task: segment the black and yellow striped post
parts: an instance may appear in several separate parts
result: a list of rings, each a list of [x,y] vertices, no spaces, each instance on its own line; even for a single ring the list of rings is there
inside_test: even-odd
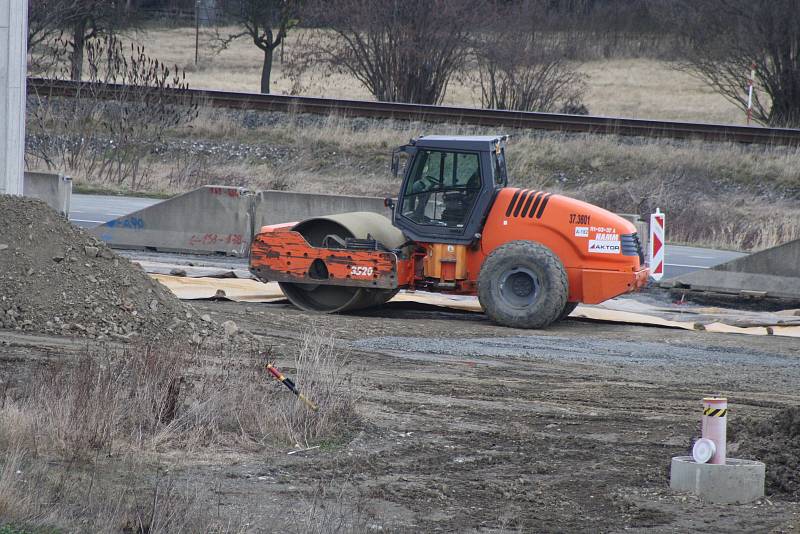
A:
[[[703,399],[702,426],[702,437],[713,441],[715,446],[715,452],[708,463],[715,464],[726,464],[726,433],[728,407],[726,398],[718,397],[707,397]]]
[[[266,367],[267,371],[275,377],[279,381],[282,383],[310,408],[311,410],[316,411],[318,410],[318,406],[311,401],[304,395],[300,391],[293,382],[292,380],[284,376],[272,363],[268,363]]]

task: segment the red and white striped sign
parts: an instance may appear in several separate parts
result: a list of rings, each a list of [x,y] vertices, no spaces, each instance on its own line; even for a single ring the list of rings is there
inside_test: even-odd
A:
[[[657,281],[663,277],[664,271],[664,254],[665,250],[664,231],[664,214],[657,208],[656,213],[651,214],[650,223],[649,257],[650,273],[651,277]]]

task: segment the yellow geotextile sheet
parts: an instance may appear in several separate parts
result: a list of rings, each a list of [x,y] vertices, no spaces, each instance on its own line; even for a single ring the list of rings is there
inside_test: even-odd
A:
[[[592,306],[580,304],[570,316],[599,321],[666,327],[722,333],[736,333],[752,335],[770,335],[800,337],[800,325],[782,326],[775,320],[775,324],[765,324],[764,319],[758,320],[759,326],[736,326],[722,322],[734,317],[729,309],[720,314],[720,320],[710,322],[686,321],[670,319],[659,316],[657,307],[641,305],[645,312],[612,309],[607,305]],[[186,300],[218,298],[224,298],[239,302],[275,302],[285,299],[277,283],[263,283],[250,279],[224,278],[192,278],[155,274],[151,276],[169,288],[178,298]],[[420,292],[400,292],[391,302],[412,302],[467,311],[482,312],[476,297],[452,296]],[[764,317],[774,318],[776,314],[765,314]],[[746,317],[754,317],[750,312]]]
[[[172,291],[181,300],[192,300],[218,298],[224,298],[238,302],[268,302],[286,300],[277,283],[270,283],[266,284],[252,279],[226,278],[195,278],[156,274],[149,275],[160,282]]]

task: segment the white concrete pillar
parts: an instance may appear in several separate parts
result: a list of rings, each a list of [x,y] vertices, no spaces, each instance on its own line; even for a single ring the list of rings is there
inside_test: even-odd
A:
[[[0,194],[14,194],[21,195],[23,191],[25,124],[27,41],[27,14],[28,0],[0,0]]]

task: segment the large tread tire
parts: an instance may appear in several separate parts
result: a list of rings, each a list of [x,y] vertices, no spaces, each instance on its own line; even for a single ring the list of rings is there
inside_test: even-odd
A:
[[[490,319],[500,325],[517,328],[545,328],[559,319],[567,304],[568,284],[566,271],[560,259],[548,248],[541,244],[529,241],[512,241],[497,248],[489,255],[482,265],[478,279],[478,295],[480,303]]]
[[[578,304],[578,302],[567,302],[564,309],[560,315],[558,320],[560,321],[565,319],[574,311]]]

